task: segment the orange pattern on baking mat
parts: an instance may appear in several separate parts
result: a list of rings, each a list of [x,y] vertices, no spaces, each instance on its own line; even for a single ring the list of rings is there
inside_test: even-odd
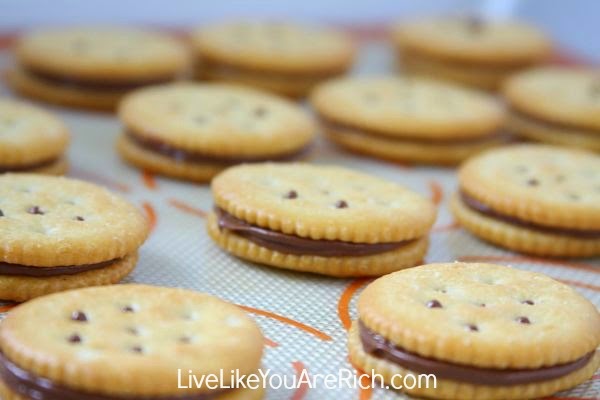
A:
[[[174,198],[170,198],[169,200],[168,198],[168,203],[172,206],[186,213],[197,216],[203,218],[207,217],[207,213],[203,210],[192,206],[180,200]]]
[[[310,387],[307,382],[303,382],[302,384],[297,387],[290,400],[300,400],[304,398]],[[303,373],[307,373],[305,365],[300,361],[293,361],[292,366],[295,372],[298,383]]]
[[[152,232],[155,228],[156,227],[158,218],[157,219],[157,214],[154,208],[150,203],[146,201],[142,203],[142,207],[149,223],[150,231]]]
[[[292,319],[272,312],[251,307],[239,304],[236,305],[246,311],[255,314],[276,320],[283,323],[293,326],[310,334],[316,337],[321,340],[326,341],[330,341],[333,339],[329,335],[315,328],[298,321]]]
[[[141,172],[142,181],[145,187],[151,190],[155,190],[157,187],[156,178],[155,180],[155,175],[148,171],[145,170]]]
[[[349,311],[349,306],[350,302],[356,291],[367,284],[373,280],[369,278],[360,278],[353,281],[348,285],[346,287],[339,298],[338,305],[337,309],[340,322],[345,330],[347,331],[350,329],[352,322]]]
[[[276,342],[266,337],[264,337],[264,341],[266,346],[268,347],[275,348],[279,346],[280,345]]]
[[[444,198],[444,192],[442,187],[440,183],[434,180],[430,180],[429,183],[429,187],[431,194],[431,201],[437,206],[439,206],[442,202]]]
[[[348,361],[355,370],[356,375],[360,376],[359,386],[358,388],[359,400],[370,400],[372,396],[372,392],[371,381],[369,375],[367,374],[360,368],[356,365],[348,358]]]

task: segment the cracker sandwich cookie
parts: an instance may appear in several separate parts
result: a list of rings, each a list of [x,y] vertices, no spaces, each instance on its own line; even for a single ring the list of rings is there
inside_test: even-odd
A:
[[[207,223],[208,233],[221,248],[243,259],[275,267],[340,277],[349,276],[376,276],[416,265],[422,261],[428,246],[428,234],[436,215],[435,208],[430,201],[411,191],[394,183],[339,167],[290,163],[267,163],[232,167],[219,175],[211,183],[216,208],[209,216]]]
[[[38,31],[25,35],[16,45],[15,53],[17,64],[8,75],[8,81],[14,89],[21,93],[44,101],[77,107],[112,110],[126,92],[142,86],[173,81],[189,73],[191,68],[191,54],[185,46],[169,35],[137,29],[110,27],[81,27]]]
[[[287,160],[300,158],[307,153],[315,133],[315,126],[309,116],[297,105],[273,95],[248,88],[223,84],[204,84],[182,83],[146,88],[135,92],[125,98],[119,109],[119,115],[124,125],[124,131],[117,143],[118,150],[126,161],[143,169],[172,177],[197,181],[208,181],[216,174],[227,167],[235,164],[271,160]]]
[[[399,60],[402,68],[407,72],[451,81],[480,88],[492,90],[498,89],[504,79],[518,71],[540,63],[547,59],[551,51],[551,44],[547,37],[535,27],[514,21],[488,21],[475,17],[439,17],[419,20],[399,22],[393,31],[393,39],[399,52]]]
[[[600,255],[600,157],[590,152],[545,145],[517,145],[489,151],[466,162],[459,170],[459,191],[452,200],[452,211],[460,224],[477,236],[502,247],[521,252],[544,256],[582,257]]]
[[[42,295],[67,289],[115,283],[130,273],[134,268],[138,257],[137,250],[144,241],[148,233],[148,225],[142,214],[131,204],[102,188],[92,184],[67,178],[28,174],[5,174],[0,176],[0,274],[0,299],[6,300],[23,301]]]
[[[198,78],[231,82],[249,85],[294,97],[305,96],[316,83],[344,73],[349,69],[354,59],[355,49],[351,40],[343,33],[329,29],[278,22],[235,22],[212,25],[198,30],[193,36],[193,43],[198,59],[197,74]]]
[[[256,323],[238,308],[212,296],[187,290],[127,284],[73,290],[42,297],[14,308],[0,326],[0,396],[6,400],[256,400],[263,397],[262,382],[248,380],[249,388],[238,388],[230,375],[237,369],[240,376],[259,373],[264,339]],[[195,377],[201,384],[196,388]]]
[[[557,67],[545,67],[522,72],[508,79],[504,87],[504,94],[510,106],[508,129],[522,138],[545,143],[585,148],[600,152],[600,69],[592,69]]]
[[[362,370],[379,374],[387,385],[420,397],[454,400],[499,400],[544,398],[556,392],[573,387],[591,378],[600,365],[600,315],[596,307],[570,287],[541,274],[490,264],[466,263],[428,264],[378,278],[362,292],[358,301],[358,317],[350,330],[348,344],[351,361]],[[398,387],[409,374],[424,383],[411,389]],[[430,379],[427,388],[419,374],[435,374],[435,381]]]
[[[69,142],[69,132],[63,122],[53,115],[30,104],[5,98],[0,98],[0,174],[8,172],[30,172],[60,175],[65,173],[69,167],[64,154]]]
[[[505,142],[508,138],[500,130],[504,120],[504,111],[496,100],[487,94],[441,82],[417,78],[376,77],[372,78],[343,78],[325,83],[316,88],[311,97],[311,101],[321,121],[326,135],[336,143],[352,151],[376,157],[399,161],[436,164],[455,164],[479,151]]]

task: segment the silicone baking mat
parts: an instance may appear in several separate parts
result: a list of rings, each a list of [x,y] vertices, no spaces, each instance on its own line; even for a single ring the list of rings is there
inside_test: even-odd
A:
[[[129,199],[140,207],[152,222],[154,231],[142,249],[137,269],[126,281],[185,288],[211,293],[241,306],[256,318],[267,339],[263,368],[292,377],[306,370],[308,374],[337,374],[340,369],[351,369],[346,352],[346,333],[351,320],[355,318],[355,302],[361,290],[370,280],[336,279],[284,271],[251,264],[229,256],[214,245],[205,232],[205,212],[213,207],[209,186],[169,180],[143,173],[124,164],[115,153],[114,141],[121,128],[113,115],[70,110],[50,107],[66,121],[72,132],[72,145],[69,152],[71,167],[70,176],[104,185]],[[337,164],[383,177],[402,184],[431,198],[439,207],[439,217],[431,235],[431,243],[426,262],[444,262],[456,260],[493,262],[544,273],[574,287],[596,305],[600,307],[600,259],[569,261],[546,260],[522,256],[493,247],[474,238],[454,223],[448,211],[447,200],[456,188],[453,169],[406,166],[367,159],[344,153],[320,139],[310,161],[319,164]],[[286,399],[406,399],[404,395],[381,389],[342,388],[333,390],[321,386],[304,385],[294,389],[269,389],[266,398],[271,400]],[[390,49],[380,42],[366,42],[362,48],[354,74],[383,74],[393,72],[393,57]],[[599,371],[593,379],[568,392],[556,395],[553,399],[600,399],[600,376]],[[4,69],[11,64],[10,54],[0,52],[0,67]],[[8,311],[12,305],[0,303],[0,311]],[[10,95],[5,86],[0,90],[3,95]]]

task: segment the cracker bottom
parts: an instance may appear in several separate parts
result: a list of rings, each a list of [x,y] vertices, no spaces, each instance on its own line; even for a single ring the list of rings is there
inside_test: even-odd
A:
[[[238,84],[250,86],[292,98],[301,98],[306,96],[321,80],[310,77],[306,78],[298,77],[291,79],[287,79],[269,76],[269,74],[262,75],[240,72],[234,73],[221,73],[217,70],[209,68],[199,68],[196,74],[197,78],[203,80],[210,80],[233,84]]]
[[[411,54],[402,54],[399,61],[402,71],[427,78],[436,79],[440,79],[485,90],[494,91],[498,89],[506,78],[514,71],[508,70],[504,71],[470,65],[466,67],[458,66],[422,56]]]
[[[440,165],[455,165],[475,154],[492,147],[502,144],[504,139],[496,137],[491,137],[487,140],[478,141],[474,143],[462,143],[458,144],[446,143],[428,143],[412,142],[408,140],[397,140],[378,137],[373,135],[356,133],[335,129],[325,129],[326,136],[339,145],[357,153],[394,161]]]
[[[7,73],[7,81],[12,88],[21,94],[38,100],[61,105],[89,109],[110,111],[115,109],[121,98],[125,95],[126,91],[110,92],[103,92],[58,85],[54,85],[39,79],[18,68],[12,70]]]
[[[576,129],[563,128],[558,126],[554,127],[537,122],[535,120],[511,113],[508,118],[507,123],[507,129],[518,136],[530,140],[545,143],[572,147],[576,147],[600,152],[600,134],[596,135],[591,133],[580,132]]]
[[[35,173],[51,175],[62,175],[66,174],[69,168],[69,164],[66,158],[60,157],[55,161],[47,165],[37,168],[35,168],[19,171],[16,172]],[[10,167],[3,167],[8,169]]]
[[[71,275],[62,275],[46,277],[37,277],[10,275],[0,275],[0,299],[20,302],[51,293],[85,287],[113,284],[118,282],[131,273],[135,267],[138,257],[137,251],[108,266],[100,269],[88,271]]]
[[[542,398],[557,392],[571,388],[589,379],[600,365],[600,352],[596,351],[594,358],[582,369],[557,379],[543,382],[510,386],[494,386],[476,385],[454,381],[437,379],[437,385],[434,389],[431,381],[429,389],[424,387],[411,389],[404,388],[403,391],[411,395],[437,399],[486,400],[501,400]],[[398,374],[405,376],[410,374],[418,376],[418,374],[388,361],[374,357],[364,352],[358,330],[358,324],[354,322],[349,333],[348,346],[351,363],[369,375],[372,371],[382,376],[385,383],[389,385],[393,376]]]
[[[174,178],[199,182],[208,182],[217,174],[228,166],[224,164],[198,163],[179,162],[169,157],[144,149],[136,144],[124,134],[121,134],[117,140],[116,146],[119,153],[124,160],[133,165],[144,170],[167,176]]]
[[[219,246],[228,252],[240,258],[261,264],[297,271],[308,272],[337,277],[370,276],[380,276],[395,271],[420,265],[427,251],[429,241],[427,237],[420,238],[395,250],[375,255],[352,257],[326,257],[310,255],[304,255],[286,254],[263,247],[228,231],[219,229],[216,214],[212,213],[208,216],[207,223],[208,234]]]
[[[236,389],[215,398],[215,400],[261,400],[264,396],[264,390],[262,387],[255,390],[247,389],[249,388],[241,389]],[[0,398],[4,400],[31,400],[21,396],[13,392],[0,381]]]
[[[483,215],[467,207],[456,193],[451,200],[451,210],[458,222],[465,228],[475,235],[489,242],[511,250],[541,256],[564,257],[587,257],[600,255],[600,239],[581,239],[574,237],[546,233],[511,224],[494,218]]]

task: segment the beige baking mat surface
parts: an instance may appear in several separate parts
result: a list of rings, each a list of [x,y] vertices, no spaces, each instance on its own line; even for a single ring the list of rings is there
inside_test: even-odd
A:
[[[205,212],[213,207],[209,187],[186,183],[145,175],[121,162],[112,146],[120,128],[118,121],[111,115],[52,108],[64,118],[72,131],[73,141],[69,154],[72,167],[70,176],[105,185],[140,206],[153,222],[153,232],[141,251],[137,270],[125,281],[186,288],[210,293],[242,306],[253,315],[261,326],[267,339],[263,368],[292,377],[304,369],[310,374],[337,374],[340,368],[352,368],[347,360],[346,331],[355,314],[355,301],[367,280],[341,280],[283,271],[250,264],[234,258],[218,249],[204,232]],[[341,152],[320,140],[311,161],[318,164],[338,164],[393,180],[429,197],[439,204],[439,218],[432,233],[427,262],[466,261],[489,261],[544,273],[571,285],[600,307],[600,258],[565,262],[525,257],[498,249],[476,239],[454,224],[447,207],[447,200],[456,187],[453,169],[410,167],[361,158]],[[328,390],[321,385],[315,388],[304,386],[296,390],[281,389],[268,391],[266,399],[399,399],[405,396],[380,389],[364,390],[349,388]],[[355,74],[392,72],[391,53],[383,45],[372,43],[364,46]],[[553,399],[600,399],[600,370],[593,379],[568,392],[556,395]],[[0,70],[10,65],[10,55],[0,53]],[[7,311],[11,306],[0,303],[0,311]],[[0,87],[1,94],[9,94],[5,87]]]

